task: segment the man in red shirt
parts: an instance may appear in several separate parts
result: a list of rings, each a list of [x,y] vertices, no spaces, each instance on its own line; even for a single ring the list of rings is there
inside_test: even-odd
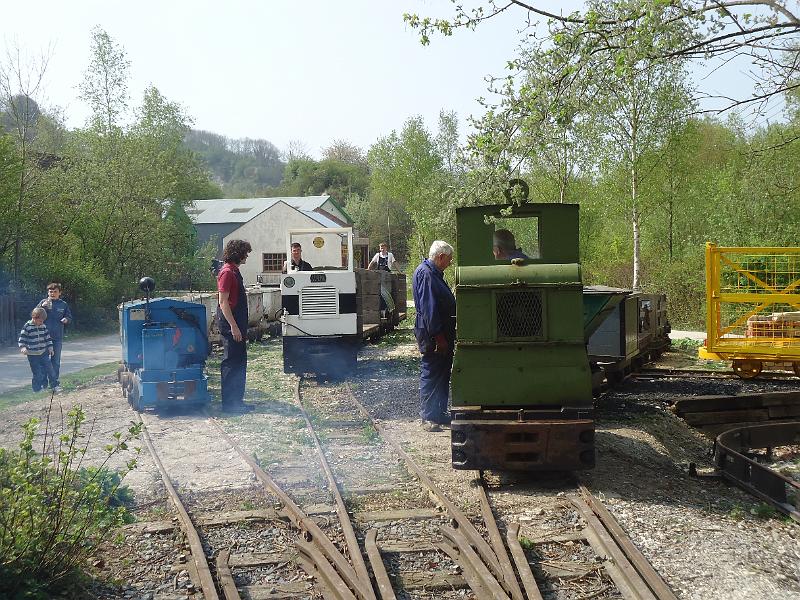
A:
[[[251,245],[245,240],[230,240],[226,245],[223,255],[224,265],[220,271],[217,279],[219,296],[219,303],[216,316],[219,330],[222,338],[224,351],[221,366],[221,398],[223,410],[230,412],[246,412],[253,409],[243,403],[246,380],[247,354],[246,341],[248,321],[247,297],[239,266],[245,263],[248,255],[252,250]]]

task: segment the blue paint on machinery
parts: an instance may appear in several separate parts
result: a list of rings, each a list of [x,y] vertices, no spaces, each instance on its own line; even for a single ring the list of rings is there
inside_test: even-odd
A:
[[[121,343],[123,364],[120,368],[119,379],[123,392],[134,409],[140,411],[159,408],[191,405],[196,406],[208,404],[210,400],[204,368],[209,348],[206,328],[206,308],[201,304],[166,298],[125,302],[120,308]]]

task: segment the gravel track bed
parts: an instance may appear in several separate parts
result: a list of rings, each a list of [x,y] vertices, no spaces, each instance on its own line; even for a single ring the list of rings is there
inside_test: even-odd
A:
[[[598,400],[597,429],[597,468],[578,476],[605,504],[681,600],[800,599],[800,529],[746,493],[719,480],[688,476],[688,462],[711,468],[711,441],[672,414],[667,406],[679,397],[798,389],[798,382],[693,378],[689,375],[681,378],[633,378]],[[614,598],[585,547],[581,542],[536,543],[553,536],[571,534],[584,526],[566,497],[575,491],[575,478],[565,474],[514,475],[489,473],[490,499],[501,524],[519,521],[527,552],[547,599]],[[257,405],[256,413],[235,418],[216,414],[227,431],[281,483],[286,483],[299,503],[332,506],[301,416],[291,398],[290,380],[280,372],[279,345],[252,346],[247,400]],[[418,420],[418,355],[407,334],[405,342],[367,346],[359,356],[359,375],[350,381],[357,396],[457,505],[474,518],[480,512],[471,474],[450,469],[449,432],[423,433]],[[87,597],[141,600],[187,598],[188,572],[180,568],[182,555],[188,556],[183,535],[175,530],[168,533],[124,535],[108,542],[92,560],[89,570],[100,582]],[[225,468],[235,459],[223,449],[207,451],[217,441],[212,433],[202,434],[204,417],[197,415],[165,415],[157,419],[172,432],[154,440],[160,448],[164,443],[169,465],[194,510],[224,504],[238,511],[272,503],[253,491],[252,475]],[[54,399],[57,416],[79,402],[94,422],[84,464],[99,465],[112,432],[127,429],[134,417],[111,377]],[[134,515],[141,521],[169,521],[173,517],[156,467],[145,450],[125,482],[135,497]],[[427,495],[406,475],[407,487],[346,498],[355,511],[384,510],[427,502]],[[350,464],[345,458],[361,453],[388,470],[403,470],[373,442],[350,437],[325,440],[336,445],[330,456],[337,474],[347,477]],[[15,448],[22,436],[20,426],[32,416],[46,417],[48,402],[39,399],[5,408],[0,419],[0,446]],[[213,547],[256,548],[260,539],[256,523],[224,531],[209,527],[202,532]],[[386,554],[388,569],[420,570],[431,557],[401,554]],[[581,559],[574,563],[591,570],[578,577],[554,577],[552,569],[574,555]],[[470,598],[469,590],[419,592],[401,598]],[[269,567],[233,571],[246,582],[269,582]],[[776,463],[792,472],[798,469],[792,447]],[[339,420],[361,420],[334,404]],[[180,423],[192,428],[193,435],[173,436]],[[334,514],[329,515],[331,534],[340,543]],[[445,570],[453,568],[442,553],[433,553]],[[286,544],[291,534],[289,529],[273,532]],[[428,531],[415,525],[407,529],[421,536]],[[379,540],[392,529],[381,522]],[[292,577],[278,569],[272,572],[276,578]],[[432,535],[439,520],[429,520]],[[363,435],[360,426],[347,433]],[[110,465],[120,466],[127,456]]]

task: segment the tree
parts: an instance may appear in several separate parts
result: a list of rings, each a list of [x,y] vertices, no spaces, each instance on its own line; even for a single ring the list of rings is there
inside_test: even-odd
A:
[[[367,160],[364,151],[359,147],[345,140],[337,139],[332,142],[331,145],[323,149],[322,153],[324,160],[335,160],[353,165],[367,167]]]
[[[546,21],[553,35],[565,34],[574,38],[581,37],[586,45],[593,47],[596,56],[612,63],[634,47],[645,47],[651,39],[646,58],[651,60],[692,59],[704,60],[715,59],[723,64],[740,57],[748,58],[754,67],[753,75],[757,78],[756,94],[729,98],[722,112],[743,104],[762,103],[769,98],[798,88],[797,48],[800,43],[800,18],[781,1],[771,0],[676,0],[672,1],[630,0],[616,3],[620,10],[611,15],[596,3],[588,3],[586,10],[563,15],[539,7],[545,3],[516,0],[500,3],[493,0],[485,0],[472,7],[467,7],[454,1],[455,15],[448,19],[436,19],[415,14],[404,14],[405,21],[418,30],[423,44],[428,44],[433,33],[449,36],[457,29],[472,29],[506,11],[519,11],[520,35],[524,40],[541,19]],[[692,33],[676,43],[662,44],[656,39],[665,27],[678,27]]]
[[[130,64],[123,49],[99,26],[92,30],[92,58],[80,86],[81,98],[88,103],[92,111],[92,126],[107,135],[119,128],[128,108],[128,81]]]
[[[3,126],[14,138],[17,148],[18,158],[11,171],[16,179],[14,202],[8,205],[8,222],[12,224],[12,237],[0,241],[0,259],[9,248],[13,246],[13,279],[17,284],[20,280],[20,266],[24,233],[29,229],[28,225],[34,221],[39,208],[36,196],[31,192],[37,181],[40,171],[34,146],[36,128],[41,114],[39,107],[34,99],[40,91],[49,60],[49,56],[45,54],[34,60],[24,58],[19,48],[7,49],[5,62],[0,63],[0,106],[3,111]]]

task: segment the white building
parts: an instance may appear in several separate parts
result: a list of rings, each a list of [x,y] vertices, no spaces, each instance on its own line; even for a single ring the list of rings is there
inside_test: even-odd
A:
[[[217,258],[221,258],[224,246],[230,239],[244,239],[254,248],[247,261],[240,269],[246,285],[255,283],[260,275],[264,284],[279,284],[281,268],[286,258],[286,234],[289,229],[328,227],[352,227],[352,220],[338,203],[326,194],[321,196],[200,200],[194,201],[187,209],[187,213],[194,223],[200,246],[211,240],[216,240]],[[358,238],[354,248],[356,266],[366,266],[367,240]]]

